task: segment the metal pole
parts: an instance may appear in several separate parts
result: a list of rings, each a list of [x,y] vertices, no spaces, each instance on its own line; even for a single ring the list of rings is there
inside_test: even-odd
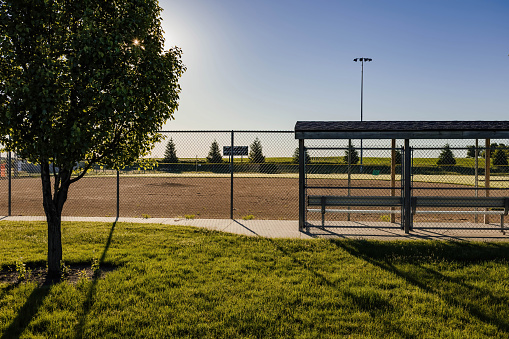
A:
[[[361,123],[363,120],[363,60],[361,60],[361,113],[360,117],[361,119]]]
[[[350,138],[349,141],[347,155],[348,161],[348,165],[347,170],[348,168],[348,197],[350,197],[351,193],[351,188],[350,190],[351,184],[351,153],[352,149],[351,140]],[[351,220],[351,216],[349,212],[347,215],[347,221],[349,221]],[[350,210],[350,206],[349,205],[347,209]]]
[[[12,198],[12,186],[11,163],[11,152],[9,152],[8,155],[8,199],[8,216],[11,216]]]
[[[490,170],[491,150],[491,146],[490,139],[486,139],[485,142],[486,147],[485,152],[485,196],[488,197],[490,196],[489,187],[490,189]],[[489,215],[484,214],[484,222],[485,224],[489,224]]]
[[[360,117],[361,123],[363,120],[363,59],[361,59],[361,113]],[[363,173],[363,141],[361,138],[360,143],[361,148],[360,165],[360,173]]]
[[[475,197],[478,197],[478,139],[476,139],[475,142]],[[478,214],[475,214],[475,223],[478,223]],[[474,209],[477,211],[478,209],[479,208]]]
[[[120,201],[119,184],[119,171],[117,168],[117,195],[116,216],[117,220],[119,217]]]
[[[409,139],[405,139],[404,143],[405,147],[404,160],[404,230],[407,235],[410,231],[411,219],[412,221],[411,208],[411,152],[409,144]]]
[[[234,219],[233,213],[234,205],[234,195],[233,197],[234,191],[234,181],[233,183],[234,177],[233,159],[234,141],[234,132],[232,129],[231,134],[231,140],[230,159],[230,163],[231,181],[231,185],[230,206],[230,219]]]
[[[395,174],[396,164],[396,158],[395,160],[396,151],[395,146],[396,148],[396,140],[392,138],[391,145],[391,196],[395,196],[395,178],[396,172]],[[391,213],[390,220],[391,224],[395,222],[395,213]],[[391,211],[395,211],[395,207],[391,207]]]
[[[304,139],[299,139],[299,231],[302,232],[306,224],[306,198],[305,177],[305,154]]]

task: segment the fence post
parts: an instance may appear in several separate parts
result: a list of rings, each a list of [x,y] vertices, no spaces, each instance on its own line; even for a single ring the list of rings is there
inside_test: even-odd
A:
[[[411,211],[411,152],[409,144],[409,139],[405,139],[404,143],[405,147],[404,160],[404,230],[407,235],[410,230],[412,218]]]
[[[348,164],[347,170],[348,172],[348,177],[347,181],[348,183],[348,187],[347,196],[350,197],[351,195],[351,188],[350,190],[351,184],[351,154],[353,149],[352,146],[351,139],[349,139],[348,144],[347,156]],[[350,213],[347,213],[347,221],[351,221],[351,217]],[[348,206],[347,209],[350,210],[350,206]]]
[[[395,185],[396,165],[396,158],[395,160],[396,152],[396,140],[392,138],[391,145],[391,196],[395,196]],[[391,223],[395,223],[395,213],[391,213],[390,220]],[[391,211],[395,211],[395,207],[391,207]]]
[[[477,199],[478,195],[478,158],[479,154],[478,145],[478,139],[475,139],[475,196]],[[477,223],[478,223],[478,214],[475,214],[474,222]],[[476,211],[478,211],[478,208],[475,208]]]
[[[118,220],[119,216],[119,206],[120,202],[119,185],[119,171],[117,168],[117,181],[116,179],[117,185],[117,196],[116,213],[116,217]]]
[[[304,145],[304,139],[299,139],[299,231],[302,232],[306,223],[306,207],[305,174],[305,165],[306,151]]]
[[[11,157],[11,153],[9,150],[8,155],[8,169],[7,167],[8,173],[8,216],[11,216],[12,198],[12,181],[11,168],[12,166],[11,161],[12,161]]]
[[[490,173],[491,151],[491,146],[490,139],[486,139],[485,142],[485,192],[485,196],[488,197],[490,196],[490,190],[489,192],[490,184]],[[489,215],[484,214],[484,224],[489,224]],[[488,208],[485,209],[488,210]]]
[[[234,191],[234,181],[233,183],[234,177],[234,172],[233,161],[234,155],[233,157],[234,143],[234,132],[232,129],[231,134],[231,140],[230,159],[230,163],[231,181],[231,185],[230,206],[230,219],[234,219],[233,213],[234,207],[234,195],[233,197]]]

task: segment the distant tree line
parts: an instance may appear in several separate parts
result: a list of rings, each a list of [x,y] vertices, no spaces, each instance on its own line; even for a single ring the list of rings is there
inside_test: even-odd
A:
[[[263,154],[263,148],[260,141],[257,137],[250,146],[250,149],[248,158],[251,163],[265,163],[265,157]],[[224,162],[220,147],[216,139],[211,144],[206,160],[209,163],[214,163],[216,164]],[[166,146],[164,155],[163,162],[168,163],[178,163],[179,161],[176,152],[176,145],[171,137]]]
[[[491,143],[490,148],[490,156],[495,166],[508,166],[509,148],[504,144]],[[257,137],[250,146],[248,158],[250,163],[265,163],[266,159],[263,153],[263,148],[260,140]],[[456,165],[456,161],[455,156],[449,144],[445,144],[438,158],[436,164],[440,166],[451,166]],[[223,163],[223,156],[218,142],[214,140],[211,145],[206,160],[209,163]],[[179,161],[176,152],[176,145],[171,137],[166,146],[163,161],[166,163],[178,163]],[[353,165],[357,164],[360,160],[358,152],[356,148],[353,144],[349,144],[342,158],[344,163],[349,163]],[[467,158],[471,158],[475,157],[475,146],[467,146]],[[299,164],[299,148],[296,148],[292,157],[292,163]],[[402,155],[400,151],[396,149],[395,156],[396,164],[402,164]],[[312,161],[307,149],[305,155],[305,163],[308,164]],[[478,154],[484,158],[487,152],[483,151]]]

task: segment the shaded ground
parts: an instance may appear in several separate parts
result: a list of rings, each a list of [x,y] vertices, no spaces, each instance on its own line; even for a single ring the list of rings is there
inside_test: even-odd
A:
[[[230,178],[225,177],[221,178],[199,177],[190,178],[182,177],[120,177],[120,217],[163,217],[230,218]],[[298,178],[235,178],[233,187],[234,191],[234,219],[250,215],[257,219],[277,219],[298,220]],[[97,217],[116,216],[116,177],[85,177],[71,186],[68,200],[64,207],[63,216],[93,216]],[[44,215],[40,178],[19,178],[12,180],[12,215]],[[474,196],[474,191],[454,189],[467,187],[458,185],[429,183],[414,183],[414,195]],[[357,187],[368,187],[364,189],[352,190],[352,195],[390,195],[390,182],[375,180],[353,180],[351,185]],[[417,215],[415,221],[442,221],[453,222],[474,221],[474,215]],[[8,209],[8,180],[0,180],[0,214],[7,215]],[[332,180],[308,180],[308,185],[346,186],[347,180]],[[309,194],[330,194],[347,195],[347,189],[309,190]],[[353,215],[354,220],[380,221],[381,215]],[[492,192],[492,196],[507,195],[507,190]],[[333,220],[345,220],[345,215],[336,214]],[[435,190],[437,186],[450,188],[450,190]],[[401,194],[396,189],[396,195]],[[485,195],[482,190],[479,195]]]

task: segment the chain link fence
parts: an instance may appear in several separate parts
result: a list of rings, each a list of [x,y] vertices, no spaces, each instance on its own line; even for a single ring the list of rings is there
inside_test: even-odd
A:
[[[294,155],[298,142],[294,139],[294,131],[163,131],[164,141],[156,145],[148,157],[152,160],[153,165],[150,169],[137,164],[123,169],[118,173],[111,169],[96,166],[85,176],[71,186],[63,211],[64,216],[91,216],[96,217],[117,216],[124,217],[147,217],[204,218],[287,219],[298,220],[298,163]],[[44,215],[40,174],[40,167],[17,158],[12,154],[10,163],[7,153],[1,153],[0,174],[0,213],[4,215]],[[234,145],[234,157],[227,152]]]
[[[444,197],[453,200],[459,197],[509,197],[509,168],[507,160],[509,156],[509,140],[492,140],[488,146],[484,140],[410,140],[411,162],[411,197]],[[403,196],[402,160],[404,160],[403,140],[354,140],[306,140],[306,196],[316,196],[371,197],[374,203],[378,197]],[[500,217],[489,215],[499,208],[486,209],[462,207],[415,208],[413,219],[414,227],[430,228],[437,227],[448,227],[451,223],[468,227],[480,227],[479,224],[491,224],[500,226]],[[335,208],[326,214],[326,226],[340,225],[343,221],[362,222],[401,223],[401,209],[393,207],[389,209],[385,206],[378,207],[373,205]],[[319,208],[308,208],[306,219],[309,225],[322,225],[322,214]],[[490,160],[486,167],[488,156]]]
[[[293,131],[164,131],[165,140],[155,146],[149,157],[155,165],[151,168],[144,168],[136,164],[117,172],[111,169],[96,166],[83,178],[72,185],[63,212],[65,216],[121,217],[218,218],[288,220],[298,220],[298,144]],[[411,176],[412,196],[453,197],[460,196],[481,197],[508,197],[509,169],[507,162],[509,140],[492,140],[487,148],[484,140],[411,140]],[[403,141],[379,140],[351,140],[349,145],[348,140],[306,140],[306,186],[308,195],[373,196],[402,196],[402,171]],[[0,215],[43,215],[40,167],[18,158],[13,154],[0,153]],[[327,214],[327,224],[342,221],[360,222],[364,221],[401,223],[401,212],[398,208],[376,207],[345,207],[346,213]],[[472,214],[472,208],[456,208],[467,213],[442,213],[440,208],[427,208],[428,213],[415,213],[414,220],[416,228],[421,223],[499,223],[498,218],[481,213]],[[309,212],[307,219],[319,223],[321,217],[319,212]],[[491,160],[487,171],[485,158],[488,152]]]

